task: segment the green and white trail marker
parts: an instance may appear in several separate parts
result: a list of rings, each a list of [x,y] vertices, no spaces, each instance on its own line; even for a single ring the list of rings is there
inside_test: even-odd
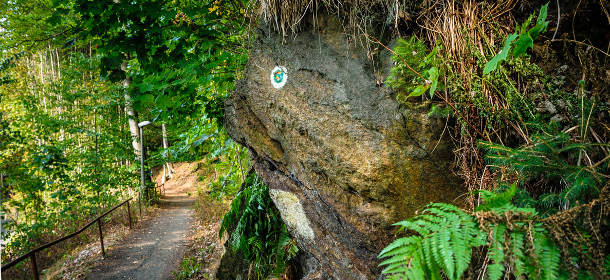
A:
[[[287,73],[286,68],[282,66],[277,66],[271,71],[270,78],[271,82],[274,88],[278,89],[281,88],[286,84],[288,76]]]

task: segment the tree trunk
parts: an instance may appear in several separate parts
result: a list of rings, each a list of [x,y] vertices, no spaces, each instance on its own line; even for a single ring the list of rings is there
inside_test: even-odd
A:
[[[137,124],[137,112],[133,108],[132,103],[132,99],[127,90],[131,82],[131,77],[127,77],[123,83],[125,90],[124,99],[125,97],[125,108],[128,118],[130,132],[132,139],[132,144],[136,157],[140,158],[139,157],[141,153],[140,149],[139,136],[139,128]]]
[[[162,183],[163,185],[168,177],[170,179],[173,178],[173,173],[174,171],[171,166],[169,162],[167,162],[167,153],[164,157],[166,158],[166,161],[163,166],[163,172]],[[164,150],[168,149],[168,145],[166,129],[166,126],[163,122],[162,126],[163,146]]]

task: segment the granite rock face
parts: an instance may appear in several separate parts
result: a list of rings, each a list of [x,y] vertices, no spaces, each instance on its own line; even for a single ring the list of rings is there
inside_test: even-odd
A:
[[[447,133],[442,133],[446,125],[446,119],[428,117],[429,103],[398,104],[394,93],[382,84],[391,68],[390,54],[382,48],[368,51],[345,33],[339,20],[330,15],[319,15],[316,25],[305,23],[301,32],[284,37],[262,23],[243,78],[237,85],[237,89],[226,102],[225,127],[232,139],[249,148],[256,171],[270,188],[272,197],[289,229],[301,248],[299,260],[302,279],[377,279],[380,274],[377,255],[393,238],[393,223],[412,216],[429,202],[451,202],[465,190],[460,189],[460,180],[452,173],[453,147]],[[286,67],[287,83],[277,90],[272,84],[270,74],[276,66]]]

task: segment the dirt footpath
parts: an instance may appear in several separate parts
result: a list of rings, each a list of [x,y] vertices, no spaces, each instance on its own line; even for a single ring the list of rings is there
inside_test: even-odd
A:
[[[116,245],[106,252],[106,258],[99,262],[88,275],[86,279],[96,280],[101,279],[143,279],[147,280],[166,279],[173,279],[172,272],[177,269],[188,247],[192,225],[194,224],[193,216],[195,199],[186,194],[195,190],[191,182],[185,182],[179,179],[169,181],[166,187],[165,195],[161,201],[159,215],[146,221],[136,230],[126,236],[121,243]]]

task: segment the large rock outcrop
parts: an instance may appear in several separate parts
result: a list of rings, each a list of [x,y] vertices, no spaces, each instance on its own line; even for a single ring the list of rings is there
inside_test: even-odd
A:
[[[391,224],[411,216],[429,202],[452,202],[461,192],[459,179],[452,173],[453,147],[447,133],[441,136],[447,120],[427,117],[429,103],[399,104],[393,92],[381,85],[391,68],[390,56],[383,48],[366,50],[350,36],[346,35],[338,18],[328,15],[318,15],[316,26],[303,22],[301,32],[284,37],[262,24],[244,76],[226,103],[225,124],[227,132],[235,141],[249,147],[256,171],[270,187],[272,197],[303,253],[299,258],[304,279],[377,279],[380,273],[377,256],[381,249],[389,243],[393,233]],[[278,89],[272,87],[269,73],[277,66],[285,66],[288,77],[286,85]],[[379,60],[375,64],[371,59],[372,55]]]

